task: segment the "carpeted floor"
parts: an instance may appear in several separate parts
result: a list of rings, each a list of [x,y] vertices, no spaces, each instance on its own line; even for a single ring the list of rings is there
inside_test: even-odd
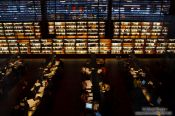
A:
[[[52,105],[41,108],[40,107],[40,111],[35,114],[36,115],[41,115],[56,116],[54,115],[61,116],[80,116],[81,109],[81,102],[80,98],[81,92],[80,93],[81,87],[81,80],[80,69],[82,65],[86,62],[86,60],[76,59],[67,59],[62,61],[64,61],[64,72],[62,78],[55,87],[55,92],[52,99]],[[106,112],[105,114],[108,116],[132,116],[133,114],[132,107],[125,84],[123,78],[121,73],[120,75],[119,68],[121,68],[117,65],[118,61],[114,59],[112,60],[108,59],[110,60],[106,60],[106,65],[109,71],[107,77],[109,81],[110,84],[111,82],[111,93],[109,103],[107,103]],[[46,110],[41,110],[43,109],[45,109]]]
[[[81,99],[80,100],[81,92],[81,78],[80,69],[82,66],[88,59],[63,59],[64,65],[64,70],[62,74],[61,73],[61,78],[56,81],[55,82],[54,89],[52,95],[45,99],[43,99],[41,104],[39,108],[35,114],[35,116],[80,116],[80,114],[82,110]],[[136,97],[134,98],[139,98],[139,100],[133,99],[132,93],[130,93],[131,87],[129,84],[125,74],[121,71],[123,67],[119,64],[126,59],[106,59],[105,63],[108,70],[107,79],[111,85],[111,91],[109,95],[110,96],[107,103],[106,102],[107,107],[104,110],[106,116],[133,116],[134,114],[134,105],[138,105],[140,108],[144,103],[142,105],[143,100],[143,96]],[[44,61],[43,59],[39,59],[37,60],[27,60],[27,62],[29,66],[28,70],[24,75],[24,79],[30,82],[33,82],[38,76],[38,72],[37,68],[42,65]],[[19,82],[9,93],[9,97],[4,102],[8,108],[9,109],[5,111],[9,111],[12,106],[14,105],[15,101],[20,95],[21,86]],[[152,64],[150,59],[144,59],[146,60],[141,60],[142,63],[149,67],[151,67]],[[158,73],[154,75],[158,75],[159,70],[155,68],[157,64],[155,62],[154,67],[151,68],[155,70],[153,71]],[[139,94],[139,92],[135,91],[134,94]],[[2,102],[0,105],[1,109],[3,107]],[[137,104],[133,102],[138,101]],[[149,62],[149,66],[148,64],[147,62]],[[3,115],[6,116],[8,115]]]

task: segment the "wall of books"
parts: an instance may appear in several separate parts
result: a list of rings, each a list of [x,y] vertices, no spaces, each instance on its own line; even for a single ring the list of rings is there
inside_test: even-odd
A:
[[[104,53],[108,51],[102,47],[101,48],[103,49],[100,49],[100,41],[104,41],[103,40],[105,36],[105,32],[104,26],[105,28],[105,22],[87,21],[73,21],[71,22],[49,22],[49,34],[55,34],[56,36],[56,38],[54,38],[53,48],[54,48],[53,52],[59,53],[72,54],[76,54],[74,53],[81,54],[85,54],[93,52],[98,53]],[[104,46],[105,45],[101,45],[101,46]],[[59,47],[59,48],[57,47],[58,45]],[[104,42],[105,44],[105,41]]]
[[[127,54],[130,52],[134,52],[137,54],[160,54],[164,52],[167,48],[168,23],[166,23],[166,17],[169,13],[170,4],[170,0],[151,0],[153,1],[147,0],[113,0],[112,9],[112,18],[114,26],[114,35],[112,39],[111,52],[113,54]]]
[[[0,44],[0,47],[1,53],[19,53],[17,52],[24,53],[40,53],[40,41],[39,41],[41,37],[40,27],[38,22],[23,22],[18,23],[11,22],[7,23],[0,23],[0,42],[3,44]]]
[[[175,52],[175,42],[174,38],[167,38],[168,32],[168,24],[167,17],[169,13],[170,4],[170,0],[112,0],[111,5],[108,0],[46,0],[41,4],[45,4],[46,9],[42,11],[42,9],[40,0],[14,0],[16,1],[9,0],[4,1],[0,1],[0,54],[12,54],[16,53],[27,54],[49,54],[53,53],[60,54],[88,54],[93,52],[97,54],[127,54],[134,51],[137,54],[160,54],[166,51]],[[105,37],[107,28],[109,22],[112,22],[111,29],[112,27],[113,33],[112,38]],[[40,26],[46,21],[48,24],[48,28],[43,30],[48,30],[47,38],[43,39],[41,35],[46,32],[42,32],[44,26]],[[46,18],[41,17],[43,13],[46,16]]]
[[[159,54],[165,52],[167,43],[166,38],[168,31],[167,24],[162,22],[114,22],[114,36],[112,40],[112,44],[111,48],[112,48],[111,53],[114,54],[120,53],[124,54],[128,54],[128,53],[133,51],[137,54],[155,54],[155,53]]]

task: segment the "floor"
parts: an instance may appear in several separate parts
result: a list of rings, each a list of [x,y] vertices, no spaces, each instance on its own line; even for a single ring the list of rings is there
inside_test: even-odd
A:
[[[81,79],[80,70],[81,66],[89,59],[65,59],[67,60],[63,60],[64,64],[64,71],[63,78],[58,83],[56,87],[55,95],[53,97],[53,102],[51,106],[50,104],[50,111],[47,110],[49,108],[43,108],[38,111],[35,115],[47,114],[48,116],[56,114],[67,116],[80,116],[81,110],[81,101],[80,97],[81,93],[80,94],[81,86]],[[106,60],[106,66],[108,69],[108,78],[111,84],[111,90],[112,96],[109,105],[108,103],[110,110],[105,114],[112,116],[117,116],[115,115],[124,116],[132,116],[133,114],[132,104],[131,104],[129,95],[127,90],[125,86],[124,78],[123,78],[118,65],[119,60],[115,59],[110,59]],[[46,109],[46,110],[42,110],[42,109]]]
[[[61,116],[80,116],[82,109],[80,95],[81,97],[81,80],[80,69],[82,66],[88,59],[62,59],[64,63],[64,71],[61,75],[62,79],[61,77],[56,83],[53,92],[52,96],[44,100],[35,114],[37,116],[53,116],[57,114]],[[123,68],[121,64],[125,59],[120,59],[114,58],[116,59],[106,59],[105,61],[107,69],[108,67],[108,72],[107,77],[111,86],[111,95],[109,101],[109,106],[107,110],[106,111],[107,116],[133,116],[135,107],[137,106],[141,107],[144,103],[144,98],[140,94],[139,92],[131,93],[131,87],[128,80],[123,72],[122,68]],[[26,60],[29,66],[28,71],[23,75],[25,80],[31,81],[31,83],[37,78],[38,74],[38,67],[42,65],[45,61],[43,59],[40,59],[36,60]],[[8,108],[6,109],[10,110],[10,107],[14,105],[16,99],[20,96],[18,91],[20,90],[20,81],[9,93],[9,97],[4,100],[3,102]],[[139,60],[146,66],[151,66],[150,62],[154,62],[154,60],[150,59],[145,59],[143,60]],[[133,97],[133,94],[139,94],[140,96],[136,96],[135,100]],[[155,76],[159,71],[155,69],[154,71]],[[153,70],[158,65],[156,65],[150,70]],[[160,60],[155,60],[155,64]],[[4,105],[0,104],[0,108],[4,107],[2,106]],[[141,100],[136,100],[136,98],[138,98]],[[7,114],[3,116],[7,116],[8,112]]]

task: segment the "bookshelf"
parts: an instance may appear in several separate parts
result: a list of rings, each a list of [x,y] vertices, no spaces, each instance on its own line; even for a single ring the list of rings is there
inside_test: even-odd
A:
[[[168,32],[167,24],[162,22],[114,22],[114,36],[112,40],[112,42],[111,49],[112,49],[111,53],[118,53],[127,54],[132,51],[133,49],[136,54],[145,54],[143,53],[150,54],[156,54],[154,53],[160,54],[164,52],[167,45],[167,44],[164,43],[166,42],[165,37],[167,36]]]
[[[52,39],[41,39],[41,44],[42,54],[52,54]]]
[[[9,50],[11,54],[19,53],[18,41],[14,39],[15,40],[7,40],[9,45]]]
[[[156,50],[156,54],[161,54],[165,52],[166,50],[167,43],[166,43],[165,39],[158,39],[157,42]]]
[[[7,40],[8,45],[9,49],[9,52],[13,54],[16,53],[20,52],[22,54],[39,53],[40,53],[38,49],[40,49],[39,46],[41,37],[40,26],[39,22],[9,22],[7,23],[1,23],[0,28],[1,31],[0,38]],[[36,40],[37,42],[38,40],[38,45],[36,45]],[[36,51],[34,50],[35,48],[36,50]],[[36,46],[36,49],[35,47]]]
[[[98,55],[99,51],[99,39],[88,39],[88,53],[97,53]]]
[[[83,22],[77,22],[77,38],[82,39],[80,38],[85,38],[83,39],[87,38],[88,34],[87,22],[83,21],[85,22],[81,21]]]
[[[92,52],[99,54],[127,54],[133,50],[136,54],[160,54],[166,51],[174,51],[174,42],[173,38],[169,39],[167,38],[168,32],[168,21],[167,17],[169,12],[170,4],[170,0],[152,0],[154,1],[146,0],[142,1],[136,0],[112,0],[111,17],[108,17],[110,12],[108,5],[109,4],[108,0],[50,0],[44,1],[46,6],[46,13],[44,14],[45,11],[41,11],[41,5],[40,0],[29,0],[27,1],[23,0],[18,1],[0,1],[0,54],[16,53],[27,54],[49,54],[53,53],[60,54],[88,54]],[[114,30],[112,38],[106,38],[105,35],[107,23],[110,21],[113,22],[113,26],[110,27]],[[41,33],[47,32],[47,28],[42,30],[46,30],[45,32],[41,32],[41,26],[43,21],[48,22],[48,38],[41,38]]]
[[[110,54],[111,50],[111,40],[109,39],[100,39],[100,54]]]
[[[53,39],[53,52],[57,54],[63,54],[63,39]]]
[[[72,38],[70,39],[75,38],[76,38],[76,32],[77,34],[76,29],[76,22],[66,22],[65,26],[66,24],[66,37],[68,38]]]
[[[134,46],[134,50],[135,54],[144,54],[145,50],[144,52],[144,43],[145,43],[144,39],[135,39]]]
[[[1,40],[0,38],[0,53],[3,54],[8,54],[9,53],[8,44],[6,40]]]
[[[20,49],[20,53],[22,54],[26,54],[30,53],[30,48],[29,44],[30,46],[29,40],[18,40],[19,47]]]
[[[75,39],[69,39],[71,38],[67,39],[64,39],[64,53],[67,54],[75,54],[76,52],[76,51],[75,47],[76,49],[75,44]]]
[[[122,41],[124,40],[120,39],[112,39],[111,48],[111,54],[122,54]]]
[[[168,43],[168,47],[167,51],[170,52],[171,52],[175,53],[175,39],[169,39]]]
[[[105,37],[105,22],[99,21],[101,22],[95,21],[70,21],[72,22],[68,21],[64,22],[49,22],[48,25],[49,30],[49,34],[56,34],[56,37],[57,41],[64,42],[60,44],[64,47],[60,47],[60,51],[56,53],[75,54],[85,54],[93,52],[95,53],[99,53],[100,47],[100,39],[104,39]],[[57,45],[55,44],[53,43],[53,45]],[[110,47],[108,44],[108,48]],[[55,48],[54,46],[53,49]],[[54,30],[56,31],[53,31]]]
[[[40,40],[36,39],[31,39],[30,42],[30,47],[31,51],[30,49],[31,54],[40,54],[41,52],[41,45]]]
[[[109,53],[114,54],[127,54],[133,50],[137,54],[160,54],[166,51],[167,47],[169,51],[172,51],[171,48],[174,49],[173,47],[168,48],[171,44],[167,45],[165,37],[167,36],[168,32],[168,28],[166,23],[160,22],[118,22],[114,22],[114,36],[109,40],[105,38],[105,22],[99,21],[101,22],[95,21],[68,21],[64,22],[48,22],[49,34],[55,34],[56,38],[44,39],[41,38],[40,26],[40,22],[24,22],[16,23],[18,22],[6,23],[0,23],[0,40],[7,40],[1,42],[1,53],[15,53],[19,52],[23,54],[38,54],[40,53],[45,54],[49,54],[53,52],[59,54],[85,54],[93,52],[96,53],[105,54]]]
[[[100,21],[99,24],[99,37],[100,39],[104,39],[105,37],[105,22]]]
[[[76,39],[76,53],[79,54],[87,54],[88,53],[87,48],[88,48],[87,45],[87,39],[82,39],[78,38],[80,39]]]

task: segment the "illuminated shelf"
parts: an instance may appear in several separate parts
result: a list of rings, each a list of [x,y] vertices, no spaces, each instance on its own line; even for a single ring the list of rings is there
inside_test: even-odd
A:
[[[130,22],[121,22],[120,35],[123,36],[130,36]]]
[[[71,37],[72,35],[73,39],[75,35],[76,37],[76,22],[66,22],[66,32],[67,36]]]
[[[41,44],[39,40],[30,40],[30,48],[31,46],[30,50],[31,48],[31,53],[33,54],[37,54],[41,53]]]
[[[42,53],[45,54],[52,54],[52,39],[41,39],[41,45]]]
[[[25,22],[23,23],[3,23],[3,25],[2,25],[4,29],[4,34],[0,34],[3,35],[4,35],[5,38],[12,39],[16,38],[20,39],[24,39],[35,38],[33,39],[37,38],[40,38],[41,33],[40,32],[40,28],[39,23],[35,22],[36,23],[30,22]]]
[[[53,39],[53,52],[57,54],[63,54],[64,50],[63,52],[63,40],[61,39]]]
[[[100,54],[110,54],[111,46],[111,40],[109,39],[100,39]]]
[[[56,28],[54,27],[56,27],[59,25],[55,26],[55,24],[54,22],[48,22],[49,34],[55,34],[55,31],[58,31],[54,29]]]
[[[34,47],[32,46],[33,44],[30,45],[30,39],[36,40],[41,38],[40,26],[38,22],[17,22],[7,23],[5,22],[0,24],[1,30],[3,29],[5,31],[0,31],[0,38],[7,39],[9,50],[12,54],[20,52],[22,54],[29,54],[34,52],[32,51],[36,51]],[[39,51],[36,53],[40,53]]]
[[[34,25],[35,34],[35,38],[40,39],[41,38],[40,25],[38,22],[34,22],[33,26]]]
[[[100,39],[104,39],[105,37],[105,22],[99,22],[99,37]]]
[[[156,54],[161,54],[165,52],[166,48],[167,46],[168,48],[168,45],[165,41],[165,39],[158,39],[157,42],[156,50]]]
[[[49,34],[56,34],[56,38],[68,38],[73,39],[78,38],[82,39],[89,38],[104,38],[105,34],[105,24],[104,22],[100,22],[84,21],[80,21],[76,22],[48,22]]]
[[[136,38],[134,39],[139,38],[152,38],[157,39],[155,38],[160,38],[161,35],[164,34],[162,35],[167,35],[167,26],[166,28],[162,22],[121,22],[121,24],[118,22],[114,22],[114,38],[119,38],[119,34],[120,36],[120,38]]]
[[[88,39],[90,35],[90,37],[93,36],[98,36],[98,26],[99,28],[98,22],[88,22]]]
[[[167,51],[170,52],[171,52],[175,53],[175,39],[169,39],[168,43],[168,47]]]
[[[77,22],[77,38],[82,38],[83,37],[87,38],[87,34],[88,36],[87,31],[87,22]]]
[[[109,53],[114,54],[127,54],[133,50],[137,54],[160,54],[166,51],[164,50],[170,51],[174,51],[173,43],[170,39],[169,43],[165,44],[166,40],[165,37],[167,36],[168,30],[166,23],[160,22],[130,22],[126,21],[118,22],[113,21],[114,27],[114,37],[109,40],[105,38],[105,22],[101,21],[67,21],[63,22],[48,22],[49,34],[56,34],[55,38],[41,39],[40,24],[39,22],[19,22],[21,23],[16,22],[8,23],[4,22],[0,23],[0,40],[7,40],[4,48],[3,43],[0,44],[1,48],[5,50],[0,53],[17,53],[19,52],[23,54],[40,54],[38,53],[49,54],[53,53],[62,54],[87,54],[92,52],[96,53],[105,54]]]
[[[128,54],[132,52],[132,47],[123,47],[123,54]]]
[[[119,27],[120,23],[118,22],[114,22],[114,37],[112,38],[119,38],[119,34],[120,26]]]
[[[29,40],[18,40],[20,51],[21,54],[25,54],[30,53],[30,51]]]
[[[57,51],[59,53],[71,54],[75,53],[80,54],[85,54],[93,52],[98,53],[99,51],[100,46],[99,41],[100,38],[104,38],[105,34],[105,22],[85,21],[70,22],[65,21],[67,22],[54,22],[56,23],[50,22],[48,23],[49,33],[52,34],[56,34],[56,38],[60,40],[61,38],[63,41],[63,46],[62,50],[61,47],[57,47],[58,48]],[[55,49],[56,51],[56,47],[54,47],[55,44],[53,43],[53,53]],[[108,49],[103,47],[102,47],[101,48]],[[52,30],[56,30],[56,32],[54,31]],[[109,50],[110,45],[108,48]],[[105,51],[104,49],[103,52]],[[57,46],[59,46],[58,44]],[[60,31],[57,31],[58,30]],[[61,31],[62,30],[64,31]]]
[[[9,53],[8,44],[6,40],[0,40],[0,53],[3,54],[8,54]]]
[[[88,52],[91,53],[98,53],[99,51],[99,40],[97,39],[88,39]]]
[[[136,0],[112,0],[112,14],[109,16],[108,6],[110,3],[106,0],[49,0],[41,2],[40,0],[31,1],[33,0],[7,1],[0,1],[0,54],[12,53],[13,54],[19,52],[23,54],[49,54],[53,53],[60,54],[87,54],[92,52],[100,54],[127,54],[133,50],[137,54],[160,54],[166,51],[170,51],[174,52],[175,48],[175,40],[168,38],[168,28],[171,23],[167,17],[169,14],[170,0],[164,0],[160,2],[160,0],[152,0],[154,1],[146,0],[142,1]],[[108,30],[106,30],[109,22],[108,18],[111,18],[111,28],[113,31],[111,38],[107,38],[108,34]],[[42,17],[45,17],[48,22],[48,34],[47,29],[43,29],[43,22]],[[41,5],[45,4],[45,12],[41,11]],[[48,35],[48,38],[41,37],[41,33]]]
[[[143,54],[144,52],[144,46],[145,48],[144,43],[144,39],[135,39],[134,46],[134,53],[137,54]]]
[[[18,45],[18,44],[17,40],[7,40],[9,44],[9,47],[10,53],[14,54],[19,52]]]
[[[124,40],[120,39],[112,39],[111,46],[111,54],[121,54],[122,46],[122,41]]]
[[[134,46],[133,39],[124,39],[123,42],[123,54],[127,54],[131,52]]]
[[[65,54],[72,54],[76,53],[75,46],[75,39],[64,39],[64,50]]]
[[[76,53],[79,54],[86,54],[87,52],[87,39],[76,39]]]

